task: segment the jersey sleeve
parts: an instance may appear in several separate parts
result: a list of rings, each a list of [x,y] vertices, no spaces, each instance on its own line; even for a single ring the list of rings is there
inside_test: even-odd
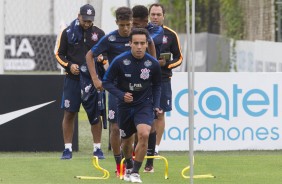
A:
[[[165,67],[169,68],[167,69],[172,69],[177,67],[181,65],[183,58],[181,50],[179,38],[178,39],[177,33],[172,30],[170,30],[172,33],[172,42],[170,48],[170,52],[172,53],[173,57],[173,59],[168,61],[169,62],[167,62]]]
[[[152,85],[153,101],[153,107],[156,108],[160,108],[160,104],[161,90],[161,68],[157,61],[156,60],[155,68],[153,74],[152,81]]]
[[[114,85],[114,80],[118,77],[118,73],[119,67],[117,60],[114,59],[106,72],[103,78],[102,82],[103,88],[107,90],[107,91],[115,96],[120,100],[122,101],[125,99],[123,98],[125,93],[123,92]]]
[[[94,57],[96,57],[100,55],[101,54],[103,54],[104,55],[108,49],[109,47],[108,39],[107,36],[103,36],[98,43],[91,48],[91,50],[93,54]]]
[[[63,30],[59,37],[58,41],[57,45],[58,44],[57,50],[55,54],[55,56],[57,60],[58,63],[65,69],[69,69],[72,63],[72,62],[67,60],[66,58],[67,54],[68,45],[66,29],[64,30]]]

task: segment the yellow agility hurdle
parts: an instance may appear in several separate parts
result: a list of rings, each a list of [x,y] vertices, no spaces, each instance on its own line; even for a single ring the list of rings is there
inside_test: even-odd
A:
[[[90,180],[97,179],[108,179],[110,175],[108,171],[105,169],[101,167],[100,166],[98,162],[98,158],[97,156],[93,156],[92,161],[92,163],[94,167],[95,168],[99,170],[103,173],[103,176],[99,177],[89,176],[75,176],[75,178],[82,179],[86,179]]]
[[[211,174],[206,174],[204,175],[195,175],[192,177],[196,179],[207,178],[214,178],[216,177]],[[184,168],[181,173],[183,178],[190,179],[190,176],[186,176],[185,173],[187,171],[190,169],[190,166],[188,166]],[[193,159],[193,166],[194,164],[195,160],[194,162],[194,156]]]
[[[165,174],[165,179],[168,179],[168,162],[166,158],[162,156],[145,156],[145,159],[151,158],[158,159],[162,159],[164,161],[165,165],[165,169],[164,176]],[[123,179],[124,174],[123,171],[123,167],[125,158],[124,157],[121,161],[120,166],[120,179]]]

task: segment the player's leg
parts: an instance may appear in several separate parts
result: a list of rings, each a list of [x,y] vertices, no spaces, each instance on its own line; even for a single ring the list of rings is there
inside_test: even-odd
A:
[[[101,112],[102,112],[98,105],[99,96],[97,91],[93,84],[92,80],[85,64],[80,67],[80,78],[81,94],[81,98],[82,104],[87,114],[89,122],[91,126],[91,130],[93,142],[93,155],[98,157],[99,159],[103,159],[105,158],[101,148],[102,127],[102,124],[100,116],[101,116]]]
[[[63,153],[61,159],[71,159],[72,157],[72,143],[74,128],[74,123],[77,113],[79,110],[81,101],[80,100],[80,86],[79,81],[71,79],[67,77],[65,77],[64,84],[64,88],[62,100],[61,108],[64,109],[64,117],[62,123],[63,136],[65,145],[65,148]]]
[[[98,123],[91,125],[91,131],[93,139],[93,155],[98,157],[100,159],[105,159],[103,152],[101,148],[101,144],[102,130],[102,122],[100,117],[98,117]]]
[[[142,182],[140,178],[139,171],[141,167],[145,156],[147,152],[149,135],[150,133],[151,126],[150,126],[146,124],[138,124],[137,127],[138,142],[135,149],[135,157],[132,171],[130,175],[130,178],[131,182],[136,182],[140,183]]]
[[[156,125],[155,120],[152,125],[152,126],[148,139],[148,145],[147,152],[147,156],[154,156],[156,143],[156,128],[155,123]],[[154,159],[150,158],[151,159],[147,159],[144,170],[144,172],[150,172],[150,173],[154,172],[153,163]]]
[[[155,120],[156,134],[156,140],[155,155],[158,155],[159,147],[159,146],[161,142],[162,137],[165,127],[165,120],[164,113],[160,113],[162,114],[159,114],[157,119]]]
[[[151,131],[151,127],[153,123],[154,119],[154,115],[153,110],[152,103],[150,103],[144,102],[144,103],[137,107],[135,107],[134,118],[134,122],[136,126],[138,139],[138,142],[135,149],[135,156],[133,168],[130,177],[131,182],[142,182],[140,178],[139,171],[141,167],[148,148],[148,143],[149,135]]]
[[[132,153],[133,149],[132,145],[134,141],[135,137],[136,128],[132,118],[131,108],[119,108],[118,113],[119,113],[118,120],[120,130],[120,134],[122,139],[122,146],[123,154],[125,158],[125,162],[126,168],[124,178],[125,181],[130,181],[130,175],[133,168],[133,164]]]
[[[120,169],[120,163],[122,159],[121,148],[121,142],[119,126],[117,122],[117,117],[118,119],[117,112],[117,98],[111,94],[109,92],[108,94],[108,119],[110,123],[110,142],[115,160],[116,164],[116,173],[117,177],[119,177]]]
[[[158,119],[156,119],[156,130],[157,134],[156,145],[156,150],[155,148],[156,155],[158,155],[159,147],[159,146],[161,142],[162,136],[164,132],[165,126],[165,112],[168,112],[172,110],[172,105],[171,103],[172,99],[171,80],[167,81],[163,81],[161,87],[162,90],[161,94],[160,107],[162,108],[163,112],[163,113],[158,115]]]

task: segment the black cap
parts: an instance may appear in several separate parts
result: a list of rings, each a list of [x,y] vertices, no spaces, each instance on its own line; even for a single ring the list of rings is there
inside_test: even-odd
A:
[[[83,6],[80,8],[80,15],[81,15],[83,20],[87,20],[94,21],[95,11],[93,6],[89,4],[87,4]]]

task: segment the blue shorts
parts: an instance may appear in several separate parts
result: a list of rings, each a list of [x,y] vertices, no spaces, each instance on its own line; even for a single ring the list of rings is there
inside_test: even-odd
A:
[[[83,80],[78,81],[70,78],[69,77],[65,77],[64,82],[64,89],[62,99],[61,108],[69,112],[79,112],[80,106],[82,104],[87,114],[89,122],[92,125],[97,124],[99,121],[99,116],[101,116],[103,111],[99,110],[98,103],[98,94],[91,80],[92,88],[89,88],[89,92],[87,93],[83,93],[84,89],[90,86],[90,85]],[[80,77],[81,79],[81,74]]]
[[[80,82],[77,80],[72,79],[66,76],[64,80],[64,84],[63,93],[62,97],[61,108],[69,112],[79,112],[81,101],[81,97],[80,99],[81,94],[80,89]]]
[[[128,138],[138,131],[137,130],[136,128],[138,124],[146,124],[150,126],[151,126],[154,120],[154,116],[155,116],[153,109],[153,105],[151,101],[149,100],[143,103],[136,106],[132,106],[132,108],[129,104],[128,106],[124,106],[120,105],[118,108],[118,114],[119,112],[118,121],[121,137],[124,139]]]
[[[116,97],[110,93],[108,93],[108,121],[111,123],[117,123],[117,112],[118,114],[117,105],[118,101],[117,97]]]
[[[160,105],[161,109],[165,112],[171,111],[172,109],[172,93],[171,86],[171,82],[170,80],[168,81],[163,81],[161,84],[161,92]]]

